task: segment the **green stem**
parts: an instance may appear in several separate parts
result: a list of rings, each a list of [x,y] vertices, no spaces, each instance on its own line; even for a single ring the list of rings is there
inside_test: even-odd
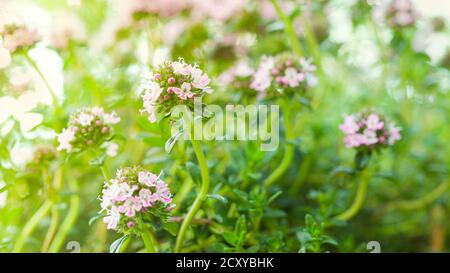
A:
[[[107,166],[106,161],[107,160],[103,159],[103,162],[99,167],[101,171],[102,175],[105,180],[105,181],[109,181],[111,178],[108,167]],[[91,151],[96,161],[100,160],[101,155],[99,155],[96,149],[91,149]]]
[[[353,203],[351,207],[341,214],[335,217],[338,219],[343,221],[347,221],[354,217],[362,207],[363,204],[366,196],[368,185],[369,180],[367,167],[366,169],[361,172],[361,175],[360,180],[355,198]]]
[[[51,222],[48,230],[43,243],[41,250],[42,253],[48,252],[49,247],[52,240],[57,230],[59,219],[59,212],[55,202],[52,202],[52,207]]]
[[[58,200],[58,196],[57,194],[59,191],[62,183],[63,169],[61,166],[55,172],[53,180],[48,182],[49,194],[50,200],[52,201],[51,216],[51,221],[40,252],[48,252],[49,247],[53,239],[58,228],[59,220],[59,209],[57,208]],[[49,177],[47,169],[45,167],[44,172],[44,177]]]
[[[144,243],[146,250],[147,253],[154,253],[158,252],[157,247],[156,249],[155,239],[153,235],[150,230],[146,227],[141,217],[139,217],[138,220],[138,225],[139,223],[141,237]]]
[[[286,171],[289,167],[294,155],[294,147],[292,143],[288,143],[293,139],[293,132],[291,126],[291,117],[290,108],[287,102],[281,101],[281,107],[283,112],[284,118],[284,123],[286,138],[285,143],[285,152],[282,160],[280,164],[266,179],[263,183],[266,187],[270,186],[280,178]]]
[[[23,55],[27,61],[39,75],[40,77],[43,81],[50,93],[52,97],[53,106],[54,106],[56,112],[60,111],[59,110],[59,105],[58,100],[56,94],[52,88],[44,75],[35,62],[28,54],[28,52],[27,52],[23,54]]]
[[[175,214],[182,206],[183,202],[188,194],[192,189],[194,185],[194,181],[188,174],[181,188],[177,193],[174,198],[173,203],[178,205],[171,211]]]
[[[304,155],[304,159],[302,160],[298,177],[298,179],[294,181],[289,190],[289,195],[293,195],[297,194],[303,184],[307,178],[312,164],[311,154],[307,154],[309,155]]]
[[[321,61],[320,57],[319,48],[317,41],[311,26],[307,19],[300,15],[299,17],[305,33],[306,41],[308,45],[309,53],[313,56],[314,60],[314,62],[319,68],[320,70],[321,66]]]
[[[156,251],[155,247],[153,243],[152,237],[149,235],[149,231],[141,231],[141,236],[144,242],[144,243],[147,253],[156,253]]]
[[[299,40],[294,30],[293,25],[291,21],[284,13],[281,7],[277,1],[278,0],[271,0],[271,2],[278,16],[281,20],[283,22],[285,31],[291,43],[291,45],[294,51],[299,57],[303,56],[303,51]]]
[[[200,208],[203,201],[208,193],[210,181],[207,164],[199,142],[196,140],[191,140],[191,142],[199,164],[200,165],[202,181],[200,190],[194,202],[184,220],[179,231],[176,242],[175,252],[180,252],[183,245],[186,232],[192,220]]]
[[[78,216],[80,205],[80,199],[78,189],[79,191],[78,185],[75,179],[71,178],[68,180],[70,189],[73,193],[70,199],[69,210],[66,217],[63,222],[54,239],[49,248],[49,252],[53,253],[58,252],[61,248],[64,242],[67,235],[71,230]]]
[[[109,171],[106,165],[106,162],[104,162],[103,165],[100,166],[101,171],[103,176],[106,181],[109,181],[110,180],[110,176]]]
[[[415,200],[401,201],[393,203],[387,206],[388,210],[397,209],[411,210],[415,210],[420,209],[432,203],[448,190],[450,186],[450,180],[447,181],[441,184],[432,191],[424,196],[420,198]]]
[[[46,200],[42,205],[36,212],[29,220],[25,225],[18,237],[17,241],[16,242],[12,251],[16,253],[21,251],[24,245],[25,241],[32,233],[38,224],[45,216],[49,211],[51,207],[52,203],[51,200]]]

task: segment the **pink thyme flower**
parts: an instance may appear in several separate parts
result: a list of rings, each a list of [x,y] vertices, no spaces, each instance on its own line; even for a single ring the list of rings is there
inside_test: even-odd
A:
[[[72,146],[71,143],[75,138],[75,133],[76,133],[73,127],[68,127],[70,128],[63,129],[63,131],[58,135],[57,139],[59,143],[59,145],[57,148],[58,151],[66,150],[68,151],[72,150]]]
[[[373,15],[377,21],[381,22],[385,22],[391,27],[405,27],[414,25],[419,17],[419,14],[415,8],[411,0],[389,0],[391,1],[386,1],[375,7],[373,11]]]
[[[317,84],[317,80],[314,72],[316,68],[309,59],[299,58],[286,55],[282,55],[275,57],[265,57],[254,74],[250,87],[264,95],[275,96],[279,95],[280,93],[291,95],[299,91],[303,91]]]
[[[400,128],[395,126],[395,124],[391,122],[390,124],[389,122],[388,133],[389,131],[388,137],[388,141],[389,145],[391,145],[395,143],[397,141],[401,139],[400,130],[401,130]]]
[[[271,72],[275,65],[275,59],[272,57],[266,57],[261,63],[258,68],[253,77],[253,81],[251,83],[250,88],[263,93],[271,86],[272,79],[271,74]]]
[[[57,137],[58,143],[59,141],[58,151],[63,151],[72,152],[74,148],[81,150],[87,146],[95,145],[107,149],[111,149],[107,152],[110,154],[114,153],[113,149],[117,150],[117,148],[112,146],[104,145],[111,136],[111,125],[118,123],[120,120],[116,113],[105,113],[102,107],[94,107],[90,109],[80,110],[70,118],[68,127],[64,129]]]
[[[144,171],[138,173],[138,181],[144,185],[151,187],[156,186],[156,183],[159,178],[159,177],[154,174],[149,172]]]
[[[387,145],[393,145],[396,141],[400,139],[400,129],[396,127],[393,122],[389,123],[389,128],[385,128],[386,120],[376,113],[361,113],[352,115],[345,116],[344,121],[339,128],[345,135],[344,143],[347,148],[365,148],[376,149],[381,148]]]
[[[147,113],[150,122],[155,122],[158,115],[163,115],[170,114],[171,107],[181,104],[193,107],[194,98],[202,97],[203,95],[211,93],[210,80],[208,76],[200,69],[195,65],[186,64],[181,57],[178,61],[166,62],[158,67],[151,73],[148,72],[143,74],[140,89],[144,92],[142,97],[143,101],[143,108],[142,113]]]
[[[126,216],[131,218],[131,217],[135,216],[136,212],[138,212],[142,209],[142,205],[141,200],[139,197],[128,197],[120,207],[118,207],[118,211]]]
[[[384,122],[380,121],[380,120],[379,116],[375,113],[371,113],[367,118],[366,123],[367,128],[370,130],[376,131],[377,130],[383,129],[384,125]]]
[[[104,188],[100,197],[101,203],[101,209],[100,213],[106,212],[106,216],[103,221],[108,224],[108,228],[122,232],[127,232],[134,229],[135,225],[129,223],[135,223],[139,219],[143,219],[147,221],[154,215],[161,215],[163,221],[167,220],[168,212],[175,206],[172,203],[172,195],[167,184],[154,174],[145,170],[140,166],[121,168],[116,172],[116,177],[104,183]]]
[[[355,118],[352,116],[346,116],[344,120],[344,123],[340,125],[340,127],[341,131],[348,135],[349,135],[353,134],[357,132],[359,128],[358,124],[355,122]]]
[[[36,30],[29,27],[24,24],[8,23],[0,26],[0,37],[3,42],[3,47],[10,51],[11,54],[19,50],[31,48],[33,46],[41,39]]]

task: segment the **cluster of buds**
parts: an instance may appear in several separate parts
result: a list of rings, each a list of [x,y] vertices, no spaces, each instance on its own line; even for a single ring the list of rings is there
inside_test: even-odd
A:
[[[101,209],[100,213],[106,212],[107,216],[103,218],[108,228],[119,232],[128,233],[132,232],[137,228],[140,220],[146,223],[152,223],[156,217],[163,221],[167,221],[170,212],[175,205],[172,202],[172,195],[167,184],[158,176],[146,170],[139,166],[127,167],[118,170],[115,178],[105,182],[100,198],[102,211]]]
[[[94,108],[81,110],[71,116],[68,127],[64,129],[57,137],[59,144],[57,148],[58,152],[64,150],[68,152],[76,151],[80,151],[86,148],[94,147],[96,148],[103,147],[105,143],[112,143],[107,141],[111,138],[112,132],[111,125],[118,123],[120,119],[115,112],[109,113],[105,113],[102,107],[92,107]]]
[[[40,37],[35,29],[31,29],[31,28],[25,25],[13,23],[5,24],[5,25],[1,26],[0,32],[0,36],[2,41],[1,46],[6,49],[11,53],[13,53],[20,50],[24,50],[28,49],[33,46],[39,41],[40,41]]]
[[[386,22],[390,27],[405,27],[414,25],[417,20],[419,15],[413,4],[411,0],[392,0],[382,5],[378,6],[374,11],[374,16],[379,18]]]
[[[276,96],[282,93],[288,94],[288,95],[292,94],[297,90],[303,91],[310,87],[317,85],[317,79],[315,75],[316,68],[310,60],[290,56],[282,55],[277,57],[267,57],[262,61],[254,75],[250,87],[251,88],[261,93],[265,96]]]
[[[393,122],[389,122],[376,113],[358,113],[360,114],[350,115],[345,117],[344,122],[340,126],[341,131],[345,134],[345,140],[344,140],[346,147],[351,148],[362,149],[371,151],[391,145],[392,145],[401,138],[400,129]]]
[[[157,119],[157,114],[164,116],[170,114],[171,108],[178,105],[186,105],[193,108],[194,98],[202,97],[206,93],[211,93],[212,89],[209,85],[210,81],[209,77],[200,69],[195,65],[186,64],[181,58],[177,61],[169,61],[164,63],[152,72],[146,73],[142,76],[141,88],[144,92],[143,97],[143,105],[144,109],[140,112],[148,113],[150,122],[155,122]]]

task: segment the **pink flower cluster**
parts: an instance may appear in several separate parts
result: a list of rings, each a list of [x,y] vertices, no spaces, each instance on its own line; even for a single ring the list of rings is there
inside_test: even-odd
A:
[[[343,123],[340,125],[340,129],[345,135],[345,140],[344,140],[346,147],[351,148],[367,147],[373,149],[382,147],[388,145],[392,145],[397,141],[401,139],[400,130],[402,130],[394,125],[393,121],[388,123],[376,113],[372,113],[368,114],[364,113],[358,113],[360,114],[346,116]]]
[[[16,24],[15,22],[10,24],[6,24],[1,27],[0,32],[0,36],[2,41],[2,45],[0,47],[7,49],[10,53],[14,53],[18,50],[27,48],[31,47],[35,44],[41,39],[36,30],[32,29],[25,25]]]
[[[210,81],[209,77],[200,69],[195,65],[186,64],[182,58],[177,61],[171,62],[166,62],[158,67],[153,73],[145,73],[142,78],[141,84],[141,88],[144,92],[143,97],[143,112],[148,113],[150,122],[155,122],[157,114],[164,115],[170,113],[170,109],[177,105],[184,104],[189,106],[193,105],[194,98],[203,96],[206,93],[211,93],[212,89],[209,85]]]
[[[107,216],[103,220],[107,224],[107,228],[123,232],[133,228],[136,224],[138,217],[146,221],[152,215],[160,215],[162,217],[172,210],[175,205],[172,202],[172,195],[167,184],[158,176],[138,166],[126,167],[118,170],[115,178],[105,182],[100,199],[101,201],[101,209],[100,213],[106,211]]]
[[[250,87],[251,88],[266,95],[267,92],[271,92],[274,95],[278,95],[280,91],[290,93],[298,88],[304,89],[317,85],[317,80],[315,73],[316,68],[309,59],[297,58],[289,56],[280,56],[278,57],[266,57],[260,64],[253,77]]]
[[[109,113],[105,113],[102,107],[95,107],[79,111],[70,118],[69,126],[63,130],[57,137],[59,144],[57,148],[58,151],[63,151],[72,152],[75,148],[80,150],[87,147],[99,147],[103,144],[106,144],[111,135],[111,125],[117,124],[120,120],[120,119],[115,112]],[[108,154],[111,154],[111,147],[107,145],[106,149],[109,149]],[[108,142],[111,145],[115,145],[111,142]]]
[[[393,0],[386,2],[382,5],[378,6],[374,11],[374,16],[385,21],[390,27],[404,27],[414,25],[418,18],[419,14],[415,8],[411,0]]]

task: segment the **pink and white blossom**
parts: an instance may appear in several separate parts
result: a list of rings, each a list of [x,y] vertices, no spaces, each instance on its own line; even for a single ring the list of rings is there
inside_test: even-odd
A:
[[[341,131],[345,134],[344,143],[347,148],[361,148],[366,147],[372,149],[379,148],[386,145],[392,145],[401,138],[400,135],[400,129],[391,121],[386,129],[386,120],[376,113],[361,113],[357,114],[344,116],[344,122],[339,127]]]
[[[140,113],[146,113],[150,122],[155,122],[158,115],[165,115],[169,113],[171,108],[176,105],[181,104],[192,106],[194,98],[203,96],[212,92],[212,88],[209,86],[210,82],[208,75],[195,65],[188,64],[181,58],[176,61],[171,61],[163,63],[152,72],[146,72],[142,74],[140,88],[143,92],[142,98],[143,100],[143,108]]]
[[[167,184],[158,176],[138,166],[122,168],[118,170],[115,178],[105,181],[101,196],[99,198],[101,201],[101,209],[100,213],[106,213],[104,220],[108,225],[108,229],[117,230],[122,232],[136,227],[129,222],[135,223],[140,219],[148,219],[147,216],[156,214],[161,215],[169,212],[174,206],[172,203],[172,195]]]
[[[118,144],[107,143],[111,135],[112,131],[111,125],[116,124],[120,121],[120,119],[115,112],[107,113],[100,107],[92,107],[94,108],[80,110],[72,116],[69,121],[69,126],[62,131],[57,137],[59,143],[58,150],[63,151],[72,152],[74,148],[78,148],[80,150],[93,145],[106,149],[108,155],[113,156],[117,152]]]

